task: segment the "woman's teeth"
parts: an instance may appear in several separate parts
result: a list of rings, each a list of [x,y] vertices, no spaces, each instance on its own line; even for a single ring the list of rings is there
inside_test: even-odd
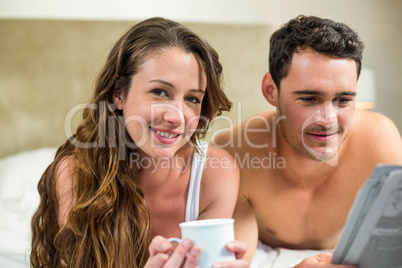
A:
[[[173,138],[178,136],[180,134],[170,134],[166,132],[156,130],[156,134],[157,133],[162,136],[169,139]]]

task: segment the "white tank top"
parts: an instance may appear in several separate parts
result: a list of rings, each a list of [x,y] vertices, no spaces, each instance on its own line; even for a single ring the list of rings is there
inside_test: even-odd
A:
[[[194,221],[198,219],[199,213],[199,202],[201,179],[202,175],[206,158],[208,147],[208,142],[204,141],[198,141],[198,146],[200,153],[194,152],[191,170],[190,181],[188,192],[187,200],[185,217],[185,221]]]

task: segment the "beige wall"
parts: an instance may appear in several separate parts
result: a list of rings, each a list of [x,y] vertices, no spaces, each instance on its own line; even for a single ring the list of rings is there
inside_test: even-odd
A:
[[[86,102],[91,95],[92,83],[106,56],[114,43],[134,22],[63,21],[17,20],[0,20],[0,35],[2,40],[0,44],[0,126],[0,157],[13,153],[45,146],[58,146],[66,140],[64,124],[66,116],[75,105]],[[265,109],[268,104],[260,97],[259,90],[260,80],[267,67],[267,50],[268,34],[271,29],[267,26],[244,26],[189,24],[192,29],[207,39],[219,53],[225,69],[225,90],[234,102],[248,99],[251,93],[256,93],[257,99],[243,102],[244,117]]]
[[[113,43],[135,22],[107,21],[29,20],[2,19],[0,25],[0,157],[21,151],[46,146],[57,146],[66,140],[64,125],[65,117],[72,107],[89,99],[93,81]],[[369,1],[327,1],[305,0],[312,4],[306,7],[298,2],[298,7],[290,5],[289,1],[281,1],[283,7],[270,5],[262,6],[261,12],[266,12],[272,24],[261,25],[186,24],[207,39],[218,52],[224,67],[225,89],[235,106],[230,114],[234,124],[257,112],[272,108],[261,95],[260,90],[261,79],[267,68],[268,41],[271,33],[281,24],[299,14],[316,15],[332,18],[346,23],[359,32],[366,45],[363,64],[373,68],[377,76],[378,100],[376,110],[392,118],[401,132],[402,128],[402,92],[399,88],[402,84],[402,38],[400,34],[402,23],[400,12],[402,8],[402,0]],[[220,120],[213,126],[213,131],[230,125],[226,120]],[[319,3],[330,3],[327,9],[320,9]]]

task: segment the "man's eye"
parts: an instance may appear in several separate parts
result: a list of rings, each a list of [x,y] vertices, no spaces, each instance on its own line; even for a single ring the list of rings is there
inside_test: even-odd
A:
[[[312,97],[304,97],[299,99],[302,100],[302,101],[307,103],[311,103],[316,101],[316,98]]]
[[[346,105],[352,100],[349,98],[340,98],[334,101],[339,103],[337,104],[339,105]]]
[[[162,97],[167,95],[166,91],[162,89],[155,89],[151,91],[152,93],[158,96]]]
[[[186,97],[185,100],[190,102],[193,103],[200,103],[200,100],[198,98],[194,97]]]

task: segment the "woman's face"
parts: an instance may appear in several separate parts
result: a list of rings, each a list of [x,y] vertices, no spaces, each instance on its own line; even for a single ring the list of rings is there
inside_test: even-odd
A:
[[[152,53],[145,61],[133,78],[127,96],[115,93],[113,97],[113,101],[117,108],[122,110],[127,130],[132,139],[144,154],[150,157],[171,157],[182,147],[187,143],[196,130],[198,125],[202,102],[207,84],[206,77],[202,65],[193,54],[186,52],[179,48],[166,48],[156,53]]]

